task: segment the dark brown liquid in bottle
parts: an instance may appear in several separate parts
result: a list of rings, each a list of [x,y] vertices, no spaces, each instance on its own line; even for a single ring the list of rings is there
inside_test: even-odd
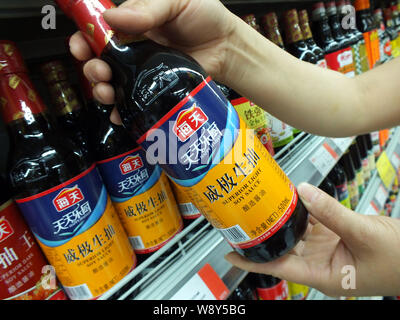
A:
[[[149,130],[174,107],[186,97],[201,83],[207,78],[206,73],[196,61],[190,57],[177,51],[157,44],[149,40],[137,41],[128,45],[120,44],[114,35],[103,49],[100,57],[109,64],[113,72],[113,84],[116,90],[117,106],[122,120],[125,127],[134,139],[138,139]],[[292,249],[304,233],[308,222],[308,214],[300,199],[293,212],[286,223],[272,236],[265,241],[247,249],[237,249],[241,254],[257,262],[264,262],[278,258]],[[171,171],[169,165],[159,164],[167,173]],[[93,4],[89,1],[85,5],[90,6]]]

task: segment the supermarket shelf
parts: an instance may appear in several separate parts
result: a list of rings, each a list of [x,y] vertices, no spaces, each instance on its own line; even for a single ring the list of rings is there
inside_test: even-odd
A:
[[[383,207],[386,201],[387,197],[386,198],[382,196],[380,190],[386,190],[388,196],[392,186],[394,179],[394,177],[388,188],[385,187],[382,181],[379,176],[378,172],[375,170],[365,191],[355,211],[365,214],[379,214],[379,212]],[[400,156],[400,127],[397,127],[388,144],[386,150],[386,154],[390,160],[395,151]]]
[[[224,282],[230,291],[236,288],[247,273],[234,267],[222,257],[232,249],[219,232],[213,228],[202,216],[186,228],[165,246],[141,264],[100,299],[139,299],[143,300],[150,299],[160,300],[171,299],[175,293],[207,263],[213,268]],[[310,159],[326,145],[337,155],[334,161],[329,162],[325,170],[329,171],[354,139],[348,138],[338,140],[314,136],[302,133],[284,150],[275,156],[277,161],[288,174],[289,178],[295,183],[306,181],[317,185],[325,178],[312,163]],[[307,170],[308,174],[300,176],[297,171]]]
[[[393,210],[391,214],[391,217],[395,218],[400,219],[400,196],[397,196],[397,197]]]

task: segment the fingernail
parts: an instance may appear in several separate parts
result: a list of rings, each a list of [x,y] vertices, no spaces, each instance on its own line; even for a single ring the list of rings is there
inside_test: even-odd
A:
[[[317,200],[321,194],[318,188],[315,187],[310,184],[306,183],[301,183],[298,187],[297,189],[300,197],[303,201],[304,202],[308,202],[306,203],[311,204]]]

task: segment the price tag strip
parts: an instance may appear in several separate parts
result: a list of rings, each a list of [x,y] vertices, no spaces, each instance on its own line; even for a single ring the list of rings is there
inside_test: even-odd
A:
[[[325,177],[336,163],[339,157],[338,155],[331,147],[326,141],[322,146],[320,146],[314,154],[309,159],[311,162],[320,173],[321,175]]]
[[[388,192],[382,184],[380,184],[376,192],[374,199],[375,199],[375,203],[377,204],[378,212],[383,209],[389,194]]]
[[[354,138],[355,137],[348,137],[346,138],[331,138],[332,142],[339,148],[342,153],[344,153],[349,147]]]
[[[229,290],[221,279],[211,266],[207,263],[187,282],[169,299],[172,300],[225,300],[229,294]]]
[[[395,152],[393,152],[393,153],[390,160],[393,165],[394,169],[397,171],[399,169],[400,165],[400,156]]]
[[[380,210],[377,207],[373,201],[371,201],[367,208],[365,212],[362,212],[366,215],[379,215]]]

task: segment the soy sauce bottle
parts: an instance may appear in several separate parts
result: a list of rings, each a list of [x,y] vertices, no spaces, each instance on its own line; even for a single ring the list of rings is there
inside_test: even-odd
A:
[[[371,177],[371,174],[369,162],[368,151],[366,142],[364,136],[360,135],[362,136],[357,136],[356,139],[359,151],[360,151],[361,161],[363,169],[363,172],[365,184],[369,184],[368,183]]]
[[[136,266],[136,258],[94,163],[88,162],[80,148],[58,134],[52,126],[44,113],[46,107],[34,88],[27,74],[20,54],[14,44],[7,41],[0,41],[0,59],[4,65],[0,72],[0,94],[3,107],[1,111],[3,119],[6,123],[10,139],[10,149],[7,170],[13,196],[24,218],[37,240],[43,252],[51,264],[70,299],[77,300],[85,300],[98,298],[131,271]],[[99,269],[86,267],[89,263],[103,266]]]
[[[139,264],[170,241],[183,229],[183,223],[168,179],[159,166],[154,166],[147,163],[145,152],[133,141],[124,127],[110,122],[110,116],[114,105],[103,105],[95,100],[92,93],[92,86],[83,74],[81,64],[76,64],[81,86],[83,89],[87,107],[91,114],[91,121],[89,125],[89,145],[100,173],[131,244],[136,254]]]
[[[334,167],[328,175],[329,179],[333,182],[337,191],[338,197],[338,201],[348,208],[351,209],[350,198],[347,183],[347,179],[344,171],[341,165],[339,163],[334,166]]]
[[[256,290],[257,295],[259,300],[288,300],[289,294],[288,283],[284,280],[269,275],[254,273],[250,273],[249,278],[251,279],[252,285]]]
[[[356,140],[354,139],[349,149],[350,151],[350,155],[355,169],[357,182],[359,190],[359,196],[361,197],[365,190],[366,186],[366,184],[364,178],[364,173],[362,165],[360,153]]]
[[[200,199],[195,204],[212,224],[238,252],[256,262],[270,261],[279,257],[291,250],[301,238],[307,226],[308,214],[298,197],[296,189],[251,130],[246,130],[246,126],[221,91],[195,60],[173,49],[167,48],[146,39],[125,42],[127,38],[112,31],[101,15],[107,9],[115,6],[109,1],[76,1],[57,0],[63,11],[73,18],[96,54],[108,63],[112,69],[118,109],[125,127],[146,152],[147,160],[160,165],[170,178],[185,188],[187,192],[196,195]],[[243,191],[251,185],[253,191],[251,196]]]
[[[338,198],[338,194],[335,185],[329,177],[326,177],[321,183],[319,186],[319,188],[337,200],[339,200]]]
[[[326,10],[326,12],[331,29],[333,38],[338,42],[339,46],[343,49],[348,47],[352,44],[347,37],[343,34],[336,7],[335,1],[330,1],[325,4]]]
[[[360,198],[358,186],[356,175],[356,173],[353,162],[350,155],[349,150],[346,150],[346,151],[343,155],[339,161],[339,163],[343,168],[346,175],[347,180],[350,199],[351,208],[353,211],[357,207]]]

